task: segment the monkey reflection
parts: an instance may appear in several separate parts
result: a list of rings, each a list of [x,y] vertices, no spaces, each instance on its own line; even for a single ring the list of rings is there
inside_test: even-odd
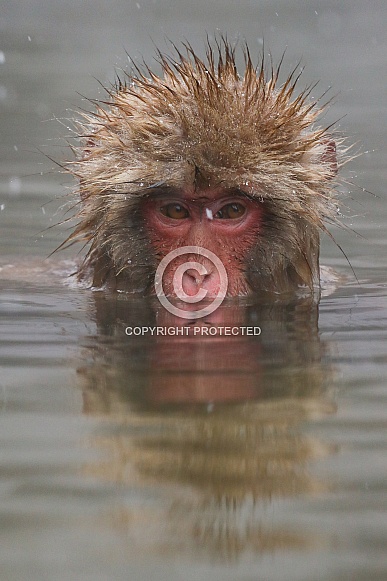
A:
[[[147,515],[155,527],[162,526],[164,543],[167,528],[169,542],[187,543],[187,550],[194,540],[198,549],[231,556],[247,549],[262,550],[279,546],[308,546],[314,539],[280,527],[268,529],[260,512],[262,503],[273,502],[278,498],[317,493],[325,488],[308,470],[311,461],[333,452],[332,448],[302,432],[302,423],[336,411],[328,390],[331,370],[323,364],[324,346],[318,337],[316,304],[307,299],[288,304],[240,305],[230,301],[217,311],[216,316],[203,324],[239,325],[259,322],[263,332],[260,337],[227,337],[203,339],[163,336],[155,339],[125,336],[127,325],[176,325],[176,320],[165,311],[122,297],[117,300],[105,293],[95,293],[98,334],[87,339],[84,346],[89,363],[78,370],[83,393],[85,413],[115,422],[114,430],[95,437],[95,444],[107,453],[105,459],[87,467],[87,474],[128,486],[145,486],[151,490],[169,490],[172,496],[162,525],[153,513]],[[130,526],[132,509],[124,509],[113,518],[123,526]]]

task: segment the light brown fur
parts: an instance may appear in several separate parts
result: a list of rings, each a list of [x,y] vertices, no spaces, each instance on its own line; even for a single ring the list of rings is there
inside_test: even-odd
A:
[[[326,231],[325,221],[335,221],[334,177],[336,173],[336,144],[326,130],[315,125],[322,110],[316,101],[309,101],[309,90],[297,94],[295,72],[279,87],[279,68],[267,76],[263,59],[257,71],[245,47],[245,75],[239,76],[236,67],[234,49],[224,40],[215,51],[208,47],[206,62],[200,59],[188,45],[185,57],[178,51],[176,61],[159,54],[163,74],[157,77],[151,70],[131,76],[109,91],[109,101],[97,104],[96,113],[84,115],[81,132],[82,145],[76,149],[77,159],[69,164],[69,169],[79,180],[80,207],[78,225],[67,241],[90,242],[90,247],[78,273],[80,279],[90,278],[94,286],[131,291],[150,291],[159,258],[152,252],[140,211],[141,200],[163,188],[183,189],[187,184],[196,188],[219,187],[241,191],[262,203],[265,210],[262,232],[245,259],[244,270],[251,291],[271,291],[282,293],[304,285],[313,291],[319,287],[319,231]]]

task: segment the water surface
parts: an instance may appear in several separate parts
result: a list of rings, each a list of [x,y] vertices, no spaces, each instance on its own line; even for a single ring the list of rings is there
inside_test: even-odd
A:
[[[381,581],[387,578],[386,452],[387,406],[386,206],[384,197],[386,96],[385,92],[387,8],[383,2],[306,2],[297,1],[187,2],[53,2],[23,1],[6,6],[0,18],[0,110],[1,114],[0,211],[1,276],[0,415],[0,577],[5,580],[186,580],[213,579],[321,581],[364,580]],[[129,337],[125,333],[126,326],[166,324],[165,314],[155,302],[95,293],[63,283],[63,274],[71,273],[74,248],[41,263],[66,236],[67,225],[50,228],[65,216],[66,195],[72,183],[49,158],[60,161],[70,155],[64,142],[74,107],[90,107],[78,94],[94,97],[103,94],[94,76],[106,83],[114,78],[114,68],[127,66],[126,50],[135,58],[153,60],[153,41],[167,49],[166,36],[178,41],[186,36],[197,49],[214,30],[228,31],[229,39],[246,38],[256,55],[264,42],[278,58],[287,45],[286,64],[290,70],[301,57],[306,66],[305,84],[321,77],[321,92],[331,84],[338,95],[326,121],[348,114],[338,125],[364,153],[344,170],[349,185],[343,188],[345,228],[333,231],[356,273],[356,279],[345,256],[328,240],[323,239],[323,262],[343,275],[343,281],[323,297],[318,307],[303,297],[286,304],[262,302],[259,297],[247,303],[226,303],[221,309],[223,320],[231,325],[261,326],[262,336],[233,338]]]

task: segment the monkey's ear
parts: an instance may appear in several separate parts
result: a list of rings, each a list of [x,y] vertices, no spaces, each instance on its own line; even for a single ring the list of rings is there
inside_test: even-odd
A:
[[[322,155],[321,160],[327,167],[330,172],[330,177],[333,178],[337,174],[338,170],[337,152],[336,145],[335,141],[331,139],[327,140],[324,140],[323,144],[324,148],[324,151]]]
[[[90,136],[83,144],[82,148],[83,152],[82,158],[84,159],[90,155],[92,151],[95,146],[95,142]]]
[[[85,159],[89,158],[92,153],[93,149],[95,145],[94,141],[90,138],[88,138],[86,142],[83,145],[82,150],[82,154],[80,160],[82,163]],[[80,186],[79,189],[80,197],[83,202],[88,197],[88,193],[86,189],[85,191],[84,184],[84,179],[80,178],[79,181]]]

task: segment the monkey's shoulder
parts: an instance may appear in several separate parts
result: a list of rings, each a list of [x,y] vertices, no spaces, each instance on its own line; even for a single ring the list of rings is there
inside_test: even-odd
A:
[[[17,257],[3,258],[0,263],[0,279],[4,285],[9,284],[22,286],[27,284],[46,287],[57,286],[70,286],[79,287],[75,275],[77,268],[77,264],[75,260],[69,259],[64,259],[33,257]]]
[[[321,296],[324,297],[328,296],[335,292],[339,288],[344,285],[348,282],[348,278],[343,274],[331,267],[327,266],[320,266],[320,278]]]

